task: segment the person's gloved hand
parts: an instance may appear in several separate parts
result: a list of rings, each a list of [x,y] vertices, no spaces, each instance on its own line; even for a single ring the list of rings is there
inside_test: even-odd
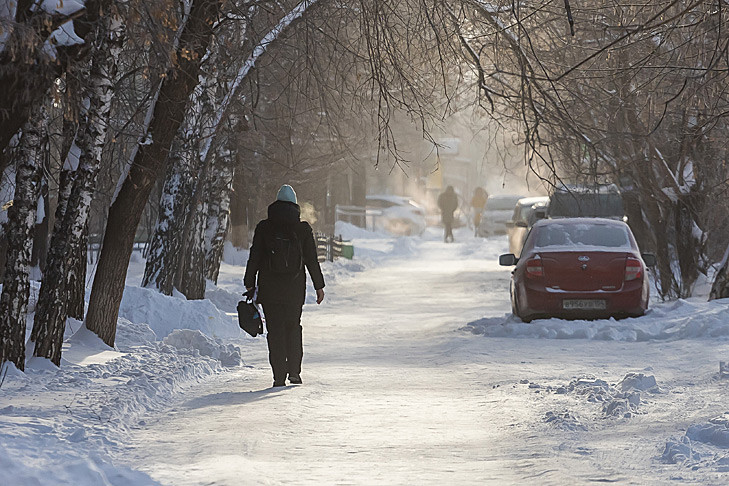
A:
[[[247,302],[251,302],[254,300],[255,296],[255,287],[250,287],[252,288],[247,288],[246,292],[242,294],[246,299]]]
[[[322,289],[317,289],[316,292],[316,300],[317,304],[321,304],[321,303],[324,299],[324,290]]]

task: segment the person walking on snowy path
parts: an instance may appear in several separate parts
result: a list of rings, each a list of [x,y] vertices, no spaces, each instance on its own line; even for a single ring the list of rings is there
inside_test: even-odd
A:
[[[315,288],[317,305],[323,301],[325,284],[319,263],[312,229],[308,222],[300,221],[300,210],[294,189],[289,185],[283,185],[278,192],[276,201],[268,206],[268,218],[259,222],[256,227],[243,282],[250,296],[258,284],[257,301],[262,304],[268,335],[269,361],[273,371],[274,387],[285,386],[287,374],[290,384],[301,384],[301,367],[303,355],[302,329],[300,321],[306,293],[306,275],[304,267],[308,270]]]
[[[470,203],[474,213],[474,235],[478,237],[478,229],[482,217],[482,213],[486,205],[488,197],[488,193],[481,187],[477,187],[474,191],[474,194],[472,198]]]
[[[441,211],[441,216],[444,227],[444,241],[447,242],[450,240],[452,243],[454,240],[452,229],[454,218],[454,213],[458,207],[458,200],[455,192],[453,186],[448,186],[445,191],[438,196],[438,205]]]

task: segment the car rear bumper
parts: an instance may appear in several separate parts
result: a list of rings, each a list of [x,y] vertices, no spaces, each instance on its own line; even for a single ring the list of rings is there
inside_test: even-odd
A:
[[[537,284],[527,285],[523,287],[518,297],[519,312],[522,317],[529,319],[554,317],[570,319],[595,319],[602,318],[639,316],[644,314],[648,304],[647,288],[640,282],[627,282],[620,291],[571,292],[546,288]],[[600,300],[605,301],[605,309],[565,309],[564,300],[591,301]]]

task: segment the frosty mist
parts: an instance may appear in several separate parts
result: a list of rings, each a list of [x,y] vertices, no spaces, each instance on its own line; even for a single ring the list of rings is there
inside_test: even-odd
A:
[[[678,479],[721,482],[726,417],[712,398],[722,385],[715,373],[724,348],[723,299],[729,296],[727,216],[728,10],[726,2],[650,0],[637,6],[599,2],[420,1],[382,2],[168,0],[0,0],[0,351],[3,430],[2,469],[30,481],[62,463],[58,481],[127,483],[163,481],[168,472],[109,465],[123,454],[117,444],[132,438],[144,415],[162,412],[186,387],[247,370],[238,366],[248,347],[230,318],[251,230],[281,183],[294,184],[310,221],[327,236],[347,231],[359,244],[355,261],[331,263],[332,278],[348,282],[389,271],[406,283],[388,288],[410,309],[430,309],[419,317],[429,330],[446,324],[468,342],[545,343],[609,343],[616,355],[634,363],[635,354],[659,347],[672,355],[636,366],[611,365],[605,378],[595,366],[564,365],[569,372],[528,377],[489,375],[490,385],[571,402],[561,408],[537,407],[549,420],[525,423],[593,433],[602,424],[624,419],[642,458],[658,457],[667,468],[648,480],[666,480],[680,463],[699,473],[674,473]],[[465,233],[451,250],[436,249],[437,193],[449,184],[458,189],[460,222],[472,221],[468,200],[477,186],[493,194],[544,195],[561,185],[614,184],[624,196],[626,218],[641,248],[658,257],[652,276],[654,306],[644,320],[577,322],[548,321],[529,326],[506,316],[508,272],[492,268],[503,240],[475,240]],[[365,208],[368,195],[410,197],[425,207],[428,227],[422,235],[403,238],[336,224],[338,207]],[[432,271],[464,271],[457,261],[481,270],[472,287],[432,296],[438,307],[427,306],[428,286],[419,295],[401,289]],[[388,299],[370,301],[345,285],[340,294],[355,309],[322,311],[325,327],[345,315],[387,311],[407,321]],[[687,412],[685,420],[671,396],[701,396],[711,413]],[[77,393],[96,412],[65,418],[54,396],[73,404]],[[668,423],[647,440],[634,423],[659,414]],[[705,359],[692,380],[679,341]],[[105,387],[121,398],[124,384],[135,391],[115,404],[97,399]],[[585,458],[601,447],[592,438],[570,450]],[[46,433],[57,455],[33,451]],[[640,375],[656,387],[626,386],[626,378]],[[43,406],[32,410],[32,393],[41,394]],[[480,350],[456,355],[476,361]],[[465,461],[460,478],[473,480]],[[582,402],[605,404],[610,414]],[[472,392],[460,387],[450,400]]]

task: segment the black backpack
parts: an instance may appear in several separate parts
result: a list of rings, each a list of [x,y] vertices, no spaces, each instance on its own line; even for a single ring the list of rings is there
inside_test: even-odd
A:
[[[267,244],[269,255],[269,268],[274,274],[289,275],[296,278],[303,268],[303,254],[302,247],[293,225],[288,225],[284,227],[279,227],[273,226]]]

